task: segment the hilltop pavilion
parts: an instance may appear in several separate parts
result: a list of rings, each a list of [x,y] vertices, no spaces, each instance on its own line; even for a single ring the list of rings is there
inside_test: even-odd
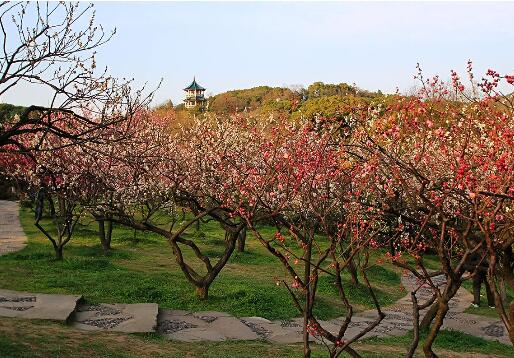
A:
[[[193,108],[197,107],[201,109],[205,108],[206,102],[204,95],[206,89],[201,86],[197,83],[195,77],[192,83],[187,87],[183,89],[186,93],[184,102],[186,108]]]

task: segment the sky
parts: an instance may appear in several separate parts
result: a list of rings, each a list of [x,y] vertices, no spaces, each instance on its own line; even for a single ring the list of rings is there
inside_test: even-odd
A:
[[[162,78],[161,86],[155,96],[154,105],[170,99],[177,105],[183,98],[183,88],[190,84],[194,75],[200,85],[207,88],[206,94],[214,94],[234,89],[248,88],[261,85],[276,86],[308,85],[316,81],[328,83],[354,83],[361,88],[392,93],[397,87],[402,91],[407,91],[415,85],[413,78],[417,61],[428,75],[438,74],[447,79],[451,68],[464,73],[468,59],[472,59],[479,79],[487,68],[494,68],[501,73],[514,74],[514,2],[433,2],[427,3],[409,2],[163,2],[104,2],[95,4],[97,21],[107,29],[117,28],[116,36],[98,51],[98,67],[106,65],[114,76],[135,78],[138,85],[146,83],[148,88],[154,88]],[[45,93],[22,85],[2,97],[3,102],[25,105],[36,102],[45,102]]]

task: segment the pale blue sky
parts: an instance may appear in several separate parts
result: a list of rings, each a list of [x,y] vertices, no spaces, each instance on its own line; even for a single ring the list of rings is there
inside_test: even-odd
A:
[[[301,2],[216,3],[212,2],[114,2],[95,4],[98,22],[108,29],[116,26],[117,33],[114,39],[100,50],[98,58],[100,66],[107,64],[114,75],[132,77],[155,86],[163,77],[163,83],[155,98],[155,104],[171,99],[177,105],[183,98],[182,89],[191,82],[194,75],[207,92],[214,94],[232,89],[253,87],[259,85],[283,86],[300,84],[306,86],[315,81],[356,83],[360,88],[393,92],[397,86],[405,92],[412,87],[416,62],[420,62],[427,74],[440,74],[443,78],[448,76],[450,68],[464,72],[468,58],[472,58],[479,73],[491,66],[501,72],[514,73],[514,3],[466,2],[399,3]],[[41,94],[22,88],[1,99],[22,104],[41,100]]]

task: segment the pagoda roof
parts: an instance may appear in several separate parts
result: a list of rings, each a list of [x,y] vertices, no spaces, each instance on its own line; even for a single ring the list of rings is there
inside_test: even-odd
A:
[[[185,90],[205,90],[205,88],[204,88],[198,84],[194,77],[193,82],[187,87],[183,89]]]

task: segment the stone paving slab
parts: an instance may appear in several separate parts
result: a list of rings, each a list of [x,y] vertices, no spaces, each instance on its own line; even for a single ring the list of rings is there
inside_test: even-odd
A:
[[[260,337],[246,324],[237,318],[225,313],[209,311],[190,313],[184,313],[183,311],[161,310],[159,316],[158,331],[162,334],[171,339],[187,341],[207,340],[210,341],[233,340],[255,340]]]
[[[498,341],[504,344],[511,345],[511,343],[506,329],[503,323],[499,320],[491,317],[469,314],[458,314],[458,313],[445,318],[442,328],[444,329],[460,331],[471,335],[481,337],[485,339]]]
[[[104,330],[129,333],[135,333],[154,332],[157,327],[158,305],[151,303],[144,303],[142,304],[100,304],[96,305],[86,304],[80,304],[77,308],[73,316],[72,326],[79,329],[88,330]]]
[[[255,340],[259,338],[255,332],[251,330],[251,328],[246,325],[237,318],[235,317],[220,317],[209,324],[209,328],[218,332],[224,336],[228,339],[237,340]]]
[[[44,294],[13,291],[0,289],[0,316],[11,317],[16,317],[30,319],[45,319],[57,321],[67,321],[76,308],[77,304],[82,298],[82,296],[72,295]]]
[[[19,209],[19,203],[11,201],[0,200],[0,255],[2,255],[22,250],[27,245],[27,238],[21,226],[18,213]]]
[[[280,327],[278,324],[264,318],[260,317],[243,317],[239,320],[253,331],[257,335],[259,339],[265,340],[270,338]]]
[[[297,331],[289,330],[285,330],[281,332],[276,332],[269,336],[268,339],[269,341],[277,343],[288,344],[299,343],[303,342],[303,336],[302,329],[301,327],[296,330]]]

